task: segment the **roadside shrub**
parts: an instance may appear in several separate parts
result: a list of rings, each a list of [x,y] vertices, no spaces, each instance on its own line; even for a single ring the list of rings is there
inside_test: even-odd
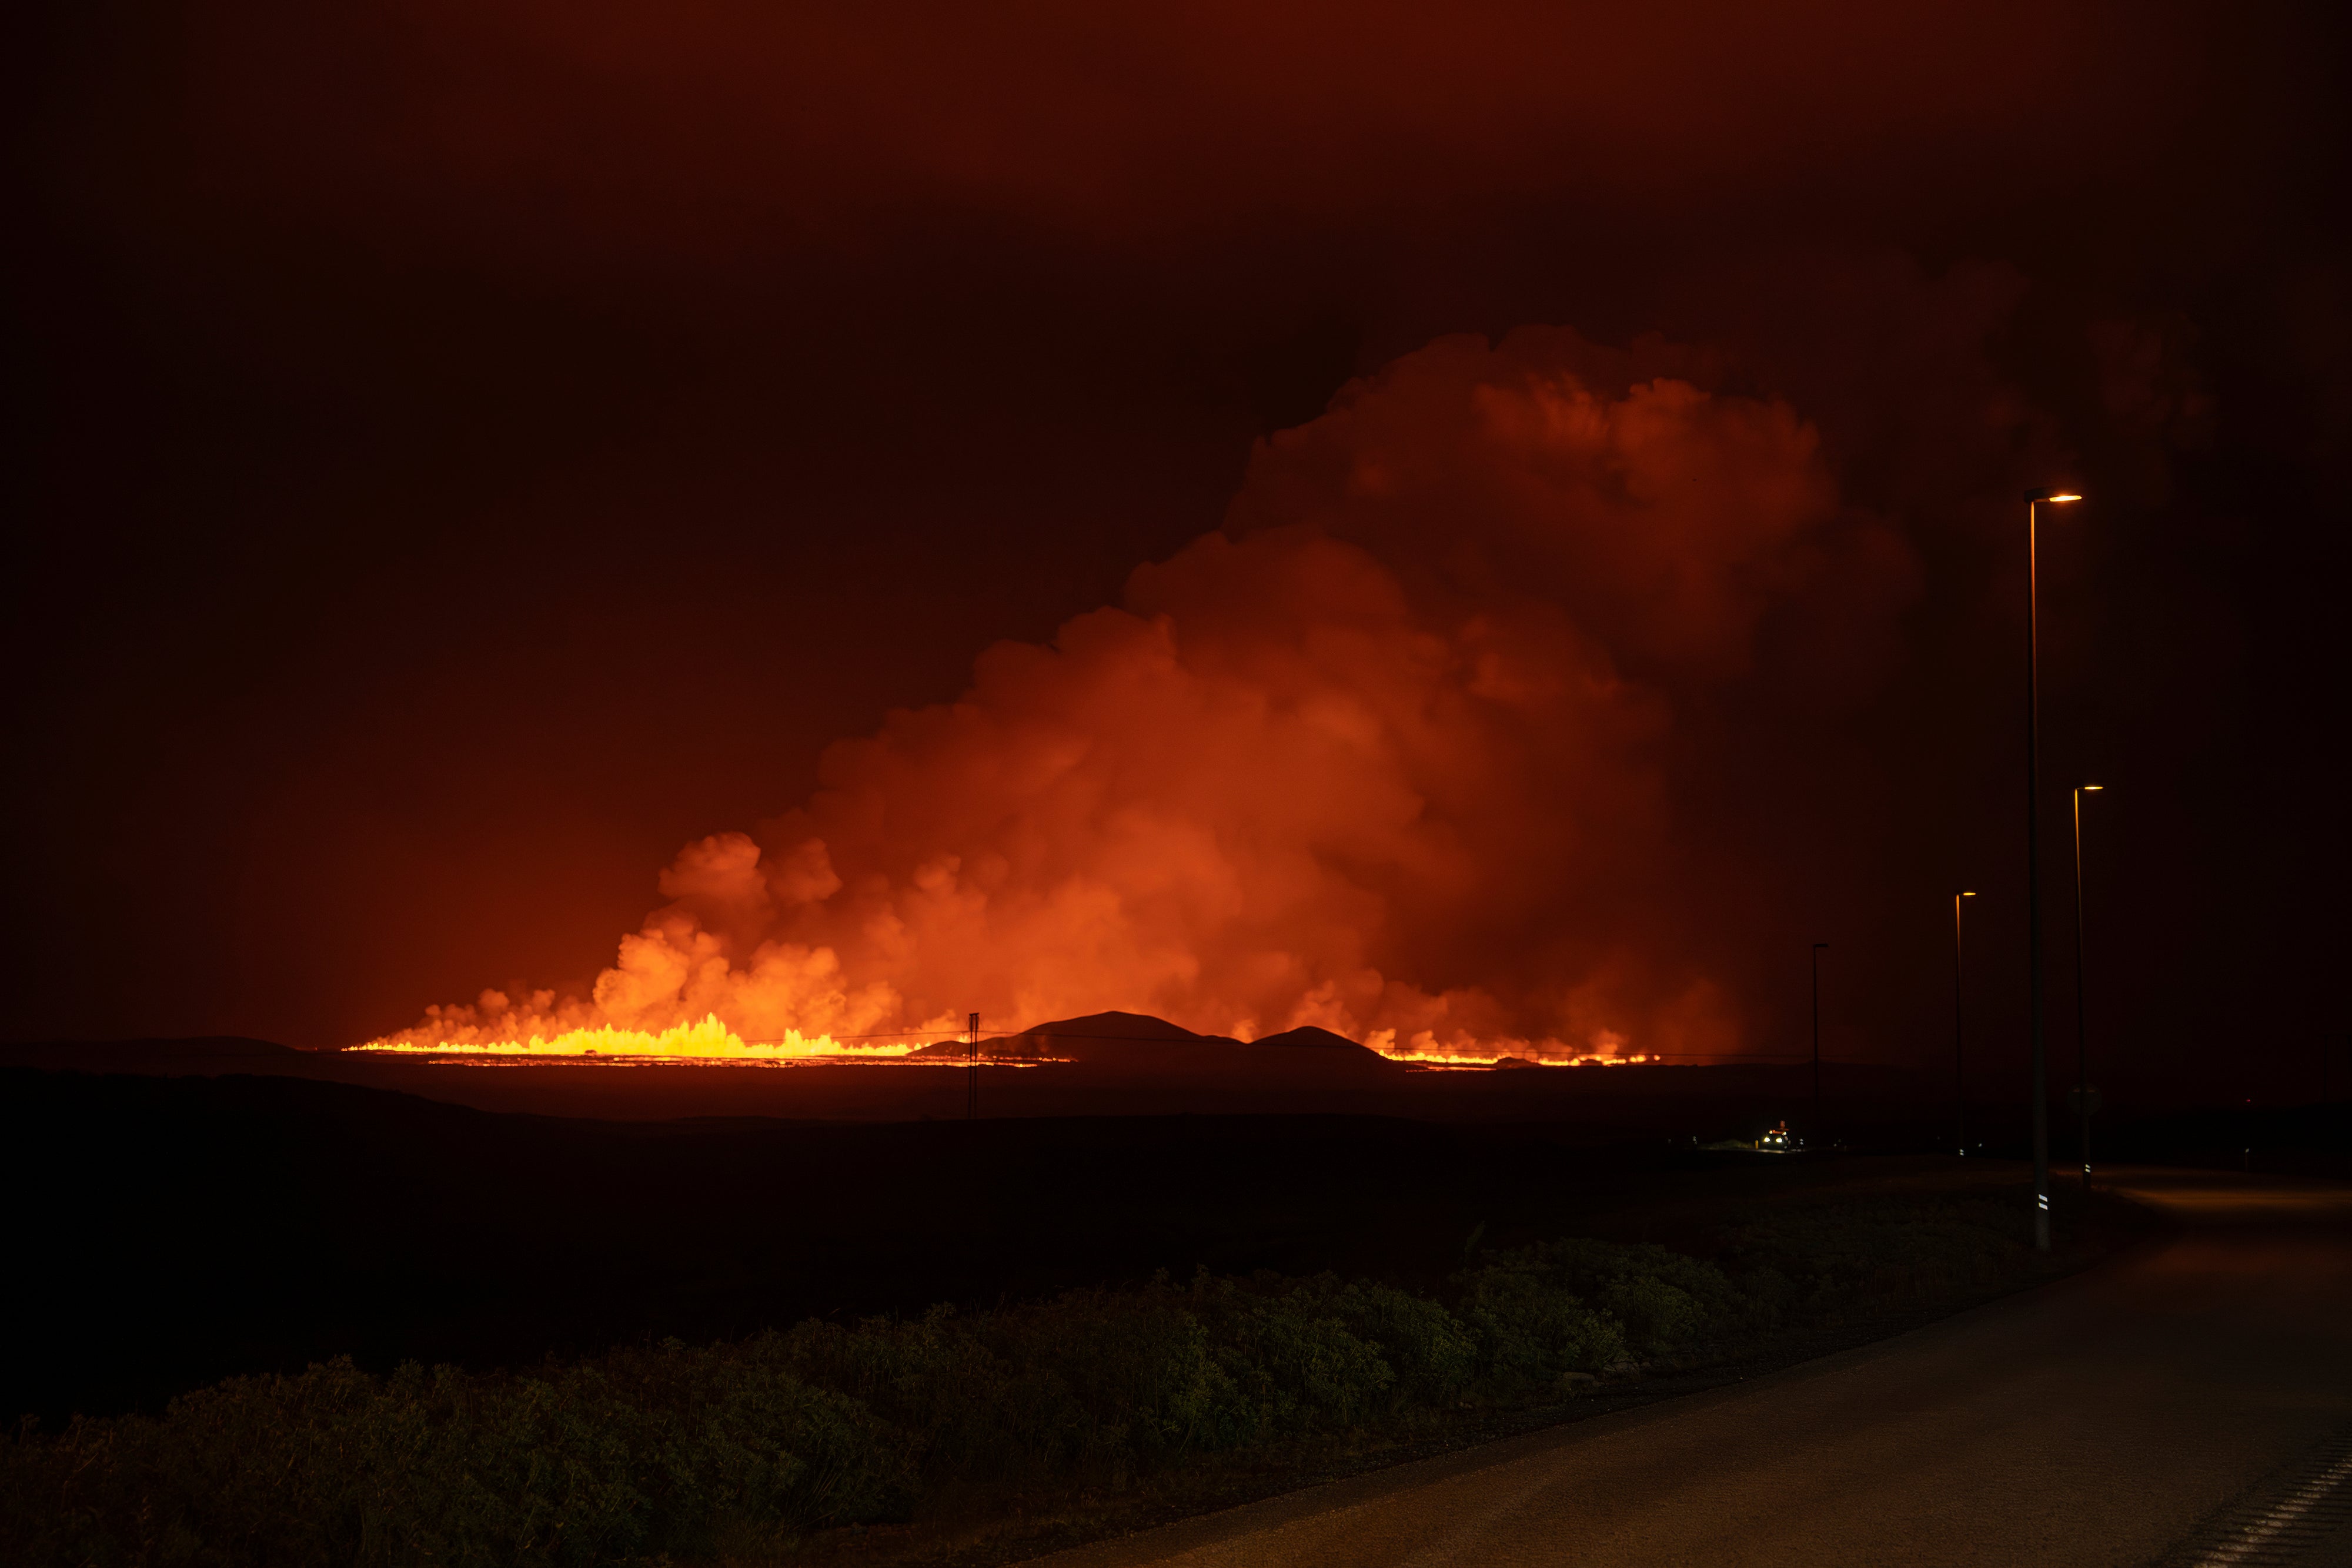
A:
[[[1205,1322],[1177,1293],[1157,1285],[1142,1291],[1075,1291],[1041,1305],[1010,1310],[996,1329],[1002,1343],[1016,1346],[1026,1364],[1056,1376],[1073,1394],[1080,1417],[1083,1452],[1110,1462],[1121,1475],[1136,1463],[1154,1465],[1192,1451],[1229,1450],[1260,1436],[1260,1415],[1214,1353]]]
[[[161,1417],[77,1422],[57,1439],[10,1443],[5,1461],[10,1560],[170,1564],[595,1563],[656,1552],[709,1552],[719,1531],[781,1542],[812,1526],[878,1512],[897,1478],[896,1443],[862,1406],[804,1385],[776,1357],[740,1347],[693,1350],[673,1342],[542,1376],[476,1376],[447,1367],[371,1376],[342,1358],[298,1375],[234,1379],[176,1400]]]
[[[1616,1321],[1631,1351],[1643,1356],[1665,1355],[1718,1340],[1744,1326],[1753,1313],[1752,1304],[1717,1266],[1650,1244],[1614,1244],[1586,1239],[1570,1239],[1541,1244],[1525,1250],[1528,1264],[1549,1282],[1582,1296]]]
[[[1459,1315],[1475,1337],[1480,1374],[1489,1394],[1498,1398],[1525,1397],[1556,1388],[1570,1371],[1597,1372],[1615,1364],[1625,1357],[1625,1343],[1618,1324],[1546,1277],[1540,1263],[1522,1254],[1500,1254],[1488,1265],[1456,1277],[1463,1294]]]
[[[849,1327],[809,1320],[784,1334],[764,1335],[761,1342],[807,1382],[849,1398],[873,1412],[896,1434],[909,1470],[933,1479],[945,1474],[968,1475],[983,1484],[1017,1485],[1065,1459],[1084,1444],[1086,1416],[1068,1388],[1055,1375],[1024,1364],[1017,1345],[1010,1357],[988,1341],[989,1321],[961,1318],[950,1306],[937,1306],[912,1322],[872,1318]]]
[[[1440,1303],[1388,1286],[1360,1281],[1340,1285],[1328,1275],[1318,1284],[1326,1291],[1325,1308],[1360,1339],[1375,1347],[1394,1374],[1391,1405],[1441,1406],[1454,1404],[1478,1373],[1479,1345],[1475,1334]]]
[[[1269,1429],[1346,1428],[1359,1424],[1387,1406],[1386,1396],[1397,1377],[1376,1346],[1358,1335],[1330,1307],[1331,1291],[1311,1283],[1274,1291],[1254,1291],[1203,1276],[1195,1287],[1194,1300],[1214,1340],[1218,1363],[1254,1406],[1257,1421]]]

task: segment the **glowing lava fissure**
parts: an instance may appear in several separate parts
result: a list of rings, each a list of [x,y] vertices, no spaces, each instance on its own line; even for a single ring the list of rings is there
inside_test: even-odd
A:
[[[776,1040],[746,1040],[713,1013],[698,1021],[655,1031],[597,1026],[516,1040],[435,1038],[428,1032],[382,1038],[350,1048],[360,1052],[429,1057],[544,1060],[593,1059],[608,1061],[766,1063],[910,1060],[952,1064],[961,1061],[962,1036],[914,1030],[898,1039],[839,1040],[825,1035],[804,1036],[794,1030]],[[1658,1060],[1646,1055],[1562,1054],[1558,1042],[1514,1042],[1523,1049],[1505,1051],[1495,1061],[1514,1061],[1560,1066],[1607,1066],[1647,1063]],[[1460,1052],[1397,1048],[1385,1034],[1363,1045],[1390,1061],[1450,1068],[1484,1068],[1495,1063]],[[1053,1038],[1051,1025],[988,1036],[976,1054],[994,1066],[1006,1061],[995,1048],[1003,1039]],[[1187,1031],[1171,1031],[1173,1038],[1219,1045],[1249,1043],[1228,1037],[1193,1036]]]
[[[359,1051],[425,1055],[475,1055],[530,1058],[607,1058],[673,1061],[754,1061],[881,1059],[905,1056],[919,1048],[919,1040],[841,1042],[826,1035],[804,1036],[793,1030],[776,1040],[745,1040],[713,1012],[694,1022],[650,1031],[604,1025],[567,1030],[548,1037],[536,1034],[522,1040],[451,1040],[400,1036],[382,1038],[351,1048]]]
[[[1767,614],[1794,614],[1850,668],[1872,664],[1917,580],[1909,547],[1881,519],[1843,507],[1815,431],[1781,399],[1709,390],[1706,356],[1664,344],[1609,350],[1558,329],[1524,329],[1502,342],[1446,338],[1341,391],[1321,418],[1261,443],[1223,528],[1131,575],[1121,604],[1073,618],[1050,645],[997,643],[957,702],[890,713],[877,734],[828,747],[811,799],[751,832],[718,832],[687,845],[659,877],[664,898],[583,998],[485,992],[365,1049],[471,1056],[766,1061],[884,1059],[960,1036],[971,1012],[999,1020],[1073,1019],[1116,1009],[1239,1042],[1314,1027],[1408,1062],[1724,1061],[1746,1044],[1727,942],[1708,943],[1744,868],[1721,853],[1696,867],[1681,813],[1739,770],[1709,750],[1766,653]]]

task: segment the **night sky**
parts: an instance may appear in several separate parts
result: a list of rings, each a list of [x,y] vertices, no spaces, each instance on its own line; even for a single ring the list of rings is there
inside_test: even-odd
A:
[[[1559,668],[1613,670],[1656,697],[1622,762],[1529,762],[1505,803],[1465,786],[1463,883],[1423,931],[1391,900],[1390,977],[1529,995],[1608,948],[1639,1019],[1704,974],[1743,1054],[1801,1051],[1809,943],[1829,940],[1824,1006],[1835,1055],[1942,1069],[1950,1038],[1949,893],[1972,887],[1969,997],[1989,1074],[2023,1051],[2023,486],[2064,482],[2091,497],[2043,539],[2044,813],[2054,1051],[2072,1062],[2074,997],[2065,785],[2105,783],[2087,824],[2093,1073],[2126,1095],[2307,1097],[2329,1040],[2347,1075],[2343,685],[2352,347],[2342,22],[2335,7],[2270,4],[1030,7],[984,22],[944,6],[362,5],[26,7],[11,39],[8,974],[0,1032],[24,1039],[238,1033],[324,1048],[379,1034],[491,986],[583,991],[665,894],[655,878],[685,842],[735,831],[785,850],[828,745],[967,691],[982,650],[1163,592],[1252,629],[1299,622],[1297,601],[1129,575],[1223,527],[1236,546],[1319,527],[1393,570],[1418,624],[1458,627],[1525,592],[1590,640]],[[1358,376],[1365,420],[1458,490],[1493,471],[1438,427],[1507,357],[1623,387],[1671,373],[1724,407],[1790,410],[1826,497],[1763,557],[1696,553],[1759,597],[1723,646],[1640,559],[1447,555],[1449,507],[1508,524],[1519,502],[1443,496],[1393,517],[1314,465],[1370,450],[1334,424],[1283,447]],[[971,799],[973,763],[906,746],[893,800]],[[1202,742],[1263,827],[1280,758]],[[1454,334],[1464,370],[1417,402],[1389,366]],[[1550,832],[1554,798],[1614,849],[1510,853]]]

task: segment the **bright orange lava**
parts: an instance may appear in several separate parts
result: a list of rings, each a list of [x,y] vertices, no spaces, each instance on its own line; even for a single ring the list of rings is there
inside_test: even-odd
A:
[[[572,1030],[549,1038],[535,1035],[522,1041],[418,1042],[383,1039],[352,1048],[362,1051],[425,1055],[482,1055],[538,1058],[550,1057],[647,1058],[669,1060],[857,1060],[904,1056],[917,1048],[911,1041],[844,1044],[828,1035],[805,1036],[791,1030],[779,1040],[745,1040],[713,1013],[698,1021],[654,1032],[605,1028]]]
[[[1559,1056],[1513,1056],[1494,1058],[1495,1061],[1510,1059],[1544,1066],[1611,1066],[1651,1063],[1663,1060],[1641,1053],[1621,1056],[1588,1053]],[[1484,1069],[1493,1064],[1486,1057],[1466,1053],[1391,1050],[1381,1053],[1393,1061],[1461,1069]]]
[[[535,1034],[525,1040],[459,1040],[382,1038],[351,1048],[357,1051],[435,1057],[587,1058],[667,1061],[791,1061],[887,1060],[906,1057],[926,1041],[917,1039],[841,1041],[826,1034],[808,1035],[789,1029],[782,1039],[747,1040],[712,1012],[698,1022],[652,1031],[602,1027],[573,1029],[549,1037]],[[1457,1070],[1486,1070],[1501,1058],[1469,1051],[1397,1050],[1384,1030],[1364,1043],[1392,1061]],[[1643,1053],[1613,1055],[1580,1054],[1517,1058],[1548,1066],[1613,1066],[1651,1062],[1660,1060]]]

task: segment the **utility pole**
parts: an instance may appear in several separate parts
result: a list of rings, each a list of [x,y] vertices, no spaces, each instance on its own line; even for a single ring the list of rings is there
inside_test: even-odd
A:
[[[2076,1095],[2079,1122],[2079,1142],[2084,1184],[2087,1190],[2091,1180],[2090,1144],[2092,1103],[2087,1074],[2087,1049],[2085,945],[2085,908],[2083,867],[2081,818],[2082,796],[2087,792],[2101,792],[2104,787],[2096,784],[2080,784],[2073,789],[2072,800],[2074,885],[2076,910],[2075,938],[2078,1062]]]
[[[1971,891],[1956,891],[1953,896],[1954,934],[1955,1021],[1955,1092],[1956,1138],[1959,1157],[1965,1157],[1965,1082],[1963,1059],[1963,1017],[1962,899],[1977,895]]]
[[[967,1090],[967,1121],[975,1121],[977,1116],[979,1077],[978,1068],[980,1036],[980,1016],[976,1011],[969,1014],[969,1036],[970,1051]]]
[[[1819,953],[1830,946],[1824,942],[1816,942],[1812,944],[1811,959],[1812,1019],[1813,1137],[1820,1137],[1822,1125],[1822,1097],[1821,1082]]]

